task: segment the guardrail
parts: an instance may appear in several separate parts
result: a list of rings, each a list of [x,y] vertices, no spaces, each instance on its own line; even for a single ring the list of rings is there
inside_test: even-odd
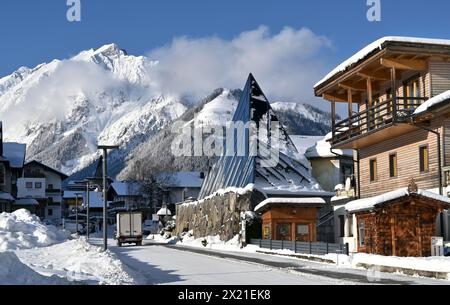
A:
[[[251,239],[249,244],[260,246],[258,247],[273,250],[290,250],[300,254],[321,255],[325,255],[331,253],[341,253],[349,255],[349,244],[340,244],[320,242],[308,242],[288,241],[278,240],[256,239]]]

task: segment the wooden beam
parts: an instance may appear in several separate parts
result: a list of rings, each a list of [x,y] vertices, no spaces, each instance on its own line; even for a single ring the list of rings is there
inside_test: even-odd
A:
[[[347,90],[358,91],[366,91],[367,87],[366,89],[365,84],[361,83],[355,83],[343,82],[338,84],[339,87]]]
[[[348,89],[347,93],[348,95],[348,110],[349,124],[350,130],[352,125],[352,121],[351,119],[353,115],[353,94],[351,89]]]
[[[348,95],[346,94],[339,94],[335,93],[331,94],[332,93],[327,93],[322,95],[322,98],[329,101],[333,102],[337,102],[348,103]],[[358,95],[356,95],[352,97],[353,102],[356,103],[360,103],[361,101],[361,97]]]
[[[424,60],[420,60],[414,59],[416,60],[396,59],[388,59],[382,58],[380,61],[381,65],[382,65],[389,68],[393,68],[401,70],[410,70],[419,71],[426,70],[427,66],[427,62]]]
[[[367,94],[368,106],[370,109],[373,105],[373,97],[372,82],[371,78],[367,78]]]
[[[367,71],[361,71],[356,74],[362,77],[374,79],[374,80],[378,80],[387,81],[391,79],[390,77],[390,73],[389,72],[381,71],[376,71],[378,72],[373,71],[369,71],[365,70]]]

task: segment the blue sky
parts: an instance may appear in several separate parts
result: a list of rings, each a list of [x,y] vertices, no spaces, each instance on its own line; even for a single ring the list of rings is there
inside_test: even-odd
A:
[[[366,18],[367,7],[366,0],[317,0],[313,1],[293,0],[129,0],[81,0],[82,8],[82,22],[70,23],[66,20],[66,0],[31,1],[27,0],[1,0],[0,8],[0,76],[7,75],[23,65],[32,67],[55,58],[66,58],[85,49],[95,48],[107,43],[114,42],[132,54],[146,54],[155,48],[170,44],[174,37],[187,36],[193,39],[216,36],[224,40],[232,40],[243,32],[257,29],[261,25],[266,25],[272,33],[278,33],[286,26],[296,29],[306,27],[319,36],[323,36],[330,40],[331,46],[321,53],[326,69],[330,69],[368,43],[382,36],[391,35],[401,35],[446,38],[450,38],[450,19],[448,15],[450,4],[448,0],[413,1],[405,0],[382,0],[382,21],[375,23],[368,22]]]

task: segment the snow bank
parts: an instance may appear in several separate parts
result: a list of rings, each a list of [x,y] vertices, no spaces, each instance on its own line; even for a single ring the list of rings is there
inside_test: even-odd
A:
[[[69,282],[63,279],[56,276],[49,277],[41,275],[20,261],[16,254],[12,252],[0,252],[0,285],[49,285],[68,284]]]
[[[49,276],[56,275],[63,277],[72,282],[91,284],[110,285],[136,284],[134,280],[125,269],[125,267],[117,257],[109,251],[103,252],[101,248],[88,243],[85,238],[80,238],[45,248],[22,250],[16,252],[21,261],[30,266],[41,274]]]
[[[359,253],[352,256],[351,262],[352,266],[356,266],[359,264],[368,264],[381,266],[394,267],[398,267],[407,269],[411,269],[423,271],[442,272],[450,273],[450,258],[446,257],[391,257]]]
[[[424,103],[415,110],[414,115],[419,115],[425,112],[429,109],[434,106],[450,100],[450,90],[445,92],[444,92],[430,99]]]
[[[226,242],[221,240],[220,236],[209,236],[201,238],[194,238],[193,232],[191,231],[184,234],[181,238],[177,237],[172,237],[167,239],[160,235],[150,235],[147,239],[158,243],[169,244],[175,244],[181,246],[185,246],[198,248],[228,251],[234,251],[241,250],[240,246],[239,235],[237,235],[232,239]],[[206,246],[204,245],[206,240]]]
[[[45,226],[36,215],[32,215],[28,210],[22,209],[9,214],[10,213],[4,213],[0,214],[0,251],[6,251],[22,249],[27,249],[39,247],[44,247],[65,241],[69,237],[69,233],[65,231],[62,231],[53,226]]]

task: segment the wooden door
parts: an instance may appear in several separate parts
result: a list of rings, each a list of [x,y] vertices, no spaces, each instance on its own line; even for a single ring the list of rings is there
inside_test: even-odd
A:
[[[396,236],[396,255],[402,257],[415,256],[419,256],[421,255],[419,247],[419,238],[418,234],[419,228],[419,224],[417,219],[415,215],[409,216],[398,216],[396,220],[395,228]]]

